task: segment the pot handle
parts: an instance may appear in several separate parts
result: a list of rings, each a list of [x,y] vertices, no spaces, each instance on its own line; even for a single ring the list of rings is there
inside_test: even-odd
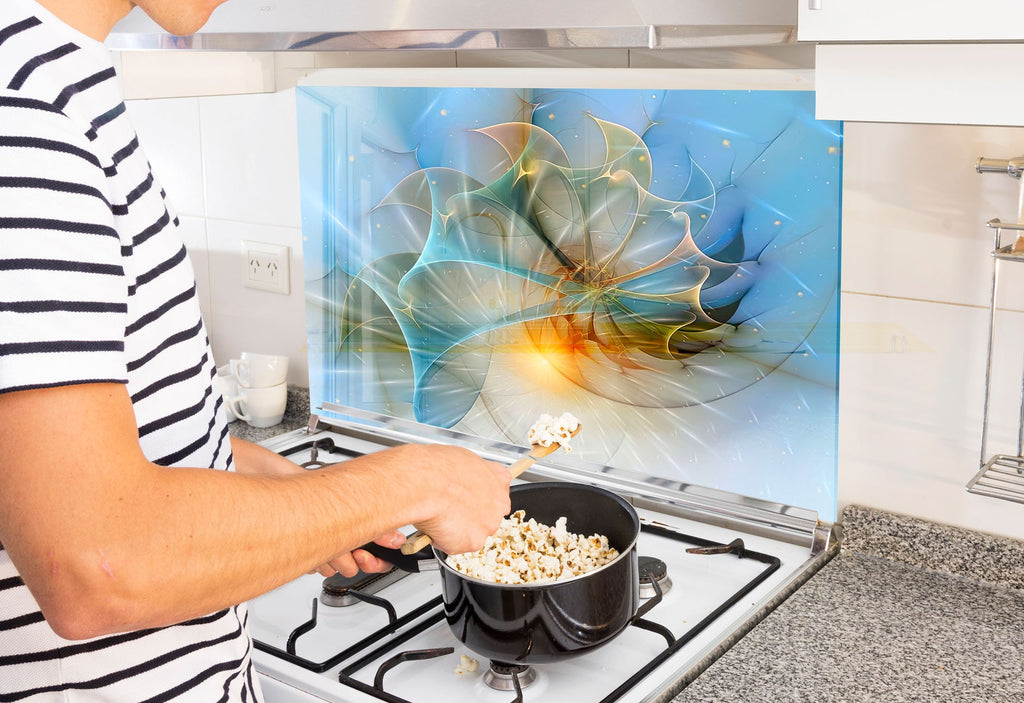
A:
[[[399,549],[390,549],[371,542],[358,548],[364,550],[404,571],[412,573],[419,573],[423,571],[439,570],[439,565],[429,544],[418,551],[410,554],[405,553]]]

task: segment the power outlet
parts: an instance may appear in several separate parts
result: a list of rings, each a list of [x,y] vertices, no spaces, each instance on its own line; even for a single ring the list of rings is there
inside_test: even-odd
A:
[[[242,250],[243,279],[245,287],[280,293],[286,295],[290,293],[290,261],[289,250],[287,246],[247,241],[242,241]]]

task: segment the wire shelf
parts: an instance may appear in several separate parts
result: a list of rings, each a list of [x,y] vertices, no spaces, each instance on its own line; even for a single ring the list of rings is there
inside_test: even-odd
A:
[[[1000,260],[1019,261],[1024,261],[1024,251],[1018,250],[1014,250],[1013,245],[1006,245],[996,249],[992,252],[992,256]]]
[[[998,454],[992,457],[971,480],[967,485],[968,492],[981,495],[1003,499],[1024,504],[1024,457]]]
[[[1024,504],[1024,425],[1024,379],[1022,379],[1018,428],[1017,455],[995,454],[988,458],[989,415],[992,386],[993,351],[995,339],[996,302],[1000,261],[1024,262],[1024,177],[1024,156],[1019,160],[1012,160],[1013,164],[1022,165],[1022,169],[1010,170],[1010,175],[1020,179],[1020,191],[1018,221],[1014,223],[1004,222],[997,218],[987,221],[987,226],[994,231],[994,237],[991,291],[989,310],[988,338],[981,440],[980,470],[966,485],[968,492]],[[979,173],[991,171],[990,160],[980,159],[977,168]],[[1012,244],[1004,245],[1001,237],[1005,230],[1013,233],[1016,241]]]

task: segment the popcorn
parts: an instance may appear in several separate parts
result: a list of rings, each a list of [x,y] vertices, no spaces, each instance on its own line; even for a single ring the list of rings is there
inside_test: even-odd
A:
[[[609,546],[607,536],[595,534],[588,537],[567,532],[566,517],[560,517],[553,528],[525,518],[525,511],[519,509],[503,520],[497,532],[486,540],[484,547],[480,551],[449,555],[446,559],[447,564],[461,573],[478,579],[506,584],[532,583],[568,579],[591,571],[615,559],[618,555],[617,550]]]
[[[477,660],[465,655],[461,655],[459,666],[454,671],[457,676],[462,676],[467,673],[471,673],[476,672],[479,666],[479,662]]]
[[[557,442],[566,453],[571,451],[569,444],[572,434],[579,426],[579,419],[567,412],[556,418],[548,414],[542,414],[534,425],[529,429],[528,440],[531,445],[551,446]]]

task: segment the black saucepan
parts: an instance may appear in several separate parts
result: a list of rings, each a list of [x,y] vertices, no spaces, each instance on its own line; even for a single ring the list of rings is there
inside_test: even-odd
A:
[[[601,488],[571,483],[528,483],[511,487],[512,512],[523,509],[527,517],[552,527],[560,517],[567,517],[567,530],[582,535],[603,534],[620,554],[615,560],[586,574],[561,581],[509,585],[480,580],[460,573],[445,563],[446,553],[432,546],[415,556],[435,559],[439,562],[446,619],[454,635],[476,653],[501,662],[520,664],[544,663],[587,652],[611,640],[639,616],[639,576],[636,544],[641,525],[633,507],[620,497]],[[371,545],[370,551],[404,569],[417,570],[399,550],[388,550]]]

